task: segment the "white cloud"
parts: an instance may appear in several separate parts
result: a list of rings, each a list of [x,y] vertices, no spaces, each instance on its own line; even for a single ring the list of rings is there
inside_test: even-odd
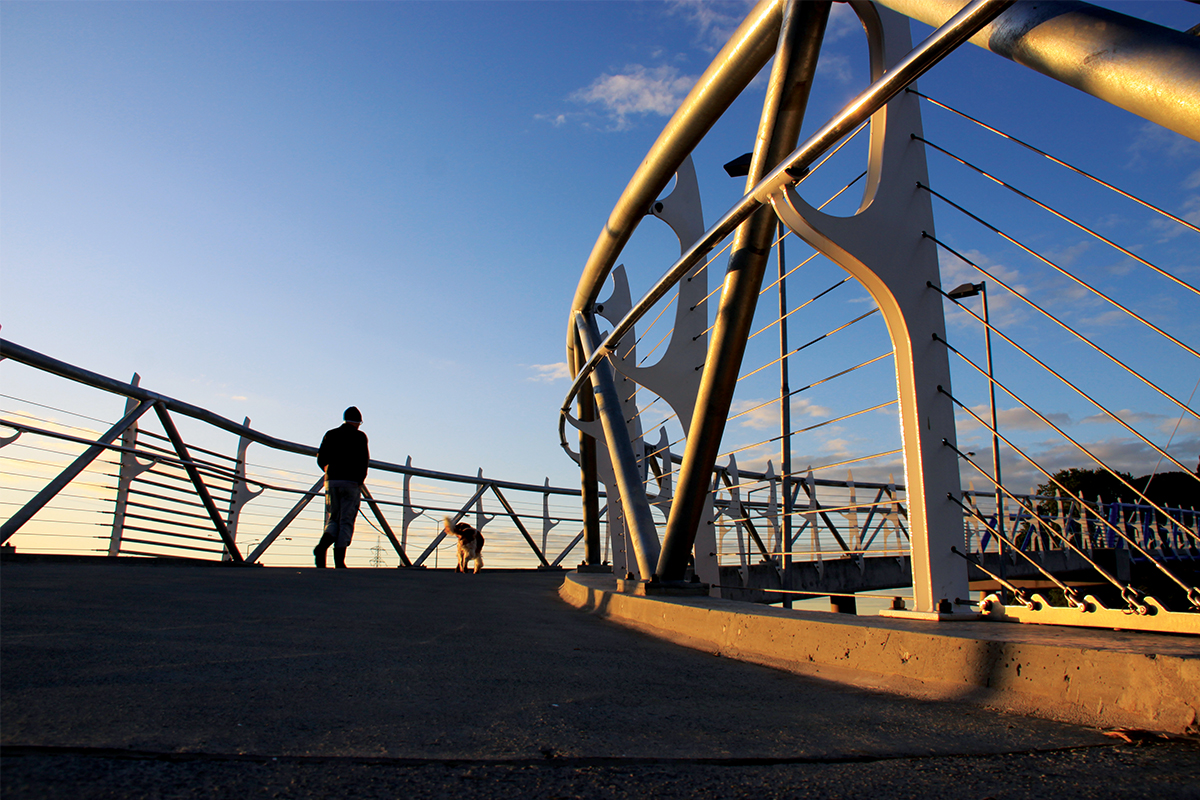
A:
[[[834,3],[830,15],[824,38],[825,43],[835,42],[844,38],[849,35],[862,31],[862,24],[857,15],[849,5],[844,3]]]
[[[1186,412],[1170,416],[1156,413],[1140,412],[1129,409],[1122,409],[1114,412],[1115,416],[1125,423],[1142,432],[1146,430],[1154,430],[1166,435],[1178,433],[1200,433],[1200,421]],[[1112,417],[1105,413],[1097,413],[1081,419],[1080,423],[1099,424],[1113,423]]]
[[[1050,429],[1034,414],[1023,407],[1018,406],[1013,408],[997,410],[997,427],[1002,435],[1007,435],[1014,431],[1035,432],[1046,432]],[[983,427],[976,419],[968,414],[961,413],[956,415],[956,429],[961,435]],[[1042,414],[1055,425],[1062,429],[1073,422],[1067,413],[1052,413],[1043,411]],[[986,420],[990,419],[990,408],[985,404],[972,406],[971,410],[980,418]]]
[[[963,283],[988,282],[989,314],[993,325],[1002,329],[1016,324],[1026,318],[1025,306],[1008,292],[974,267],[945,250],[939,249],[939,267],[942,289],[947,292]],[[1023,296],[1031,296],[1029,286],[1023,282],[1021,272],[994,261],[977,250],[967,250],[962,255],[1002,280]],[[978,323],[964,311],[954,308],[952,303],[946,302],[946,318],[949,325],[977,327]],[[977,313],[981,313],[981,301],[977,298],[963,301]]]
[[[528,368],[534,371],[533,375],[526,379],[530,381],[549,383],[563,379],[571,379],[571,374],[568,365],[564,362],[559,362],[550,364],[540,364],[528,365]]]
[[[1179,216],[1189,222],[1196,225],[1200,225],[1200,195],[1192,195],[1183,204],[1184,212]],[[1177,226],[1173,230],[1180,232],[1184,230]],[[1200,175],[1200,171],[1196,174]]]
[[[1092,242],[1087,240],[1083,240],[1076,243],[1076,244],[1050,251],[1047,256],[1049,259],[1060,266],[1065,268],[1075,263],[1079,257],[1091,248]]]
[[[710,52],[715,52],[723,46],[745,17],[756,4],[756,0],[733,0],[729,2],[716,2],[712,0],[674,0],[670,6],[672,11],[682,16],[697,28],[697,38],[700,46]]]
[[[1128,166],[1132,167],[1139,166],[1143,158],[1153,161],[1161,160],[1161,155],[1171,159],[1196,157],[1200,152],[1200,144],[1177,133],[1151,122],[1146,122],[1138,131],[1137,135],[1127,149],[1133,156]]]
[[[587,87],[571,94],[570,100],[589,105],[598,105],[609,118],[615,131],[630,128],[629,116],[652,114],[667,117],[674,112],[697,80],[696,76],[680,75],[676,67],[668,66],[649,68],[639,64],[628,65],[621,74],[603,74]]]
[[[840,83],[849,83],[853,77],[850,60],[846,55],[822,52],[817,65],[817,74],[835,80]]]
[[[756,429],[767,430],[778,429],[780,417],[778,400],[754,408],[765,401],[759,399],[751,400],[736,400],[731,408],[734,415],[742,413],[747,409],[755,408],[737,419],[741,426]],[[794,398],[791,405],[791,412],[793,420],[805,417],[820,419],[832,416],[832,412],[829,408],[815,404],[806,399]]]

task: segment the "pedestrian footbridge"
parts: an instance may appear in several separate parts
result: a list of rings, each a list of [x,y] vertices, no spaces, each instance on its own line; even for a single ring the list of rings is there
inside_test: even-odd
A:
[[[1195,470],[1200,348],[1195,209],[1122,187],[1105,170],[965,108],[972,98],[936,97],[917,86],[959,48],[981,47],[1172,136],[1200,142],[1200,37],[1082,3],[926,0],[854,2],[872,82],[825,121],[805,122],[831,3],[764,0],[751,11],[656,140],[612,210],[564,306],[571,382],[561,405],[558,436],[580,486],[427,469],[397,456],[373,461],[347,577],[307,570],[320,527],[315,449],[141,386],[0,339],[1,370],[37,373],[31,395],[6,395],[0,409],[6,746],[439,759],[614,758],[862,758],[1091,746],[1096,736],[1036,721],[996,728],[983,706],[1092,726],[1195,732],[1200,680],[1200,475]],[[763,95],[757,136],[722,164],[746,186],[734,204],[706,217],[700,178],[713,164],[704,137],[755,91]],[[489,564],[509,569],[454,583],[440,520],[465,518],[487,535]],[[898,693],[862,700],[890,723],[843,731],[826,698],[852,706],[868,696],[824,681]],[[638,233],[665,224],[679,249],[654,264]],[[701,651],[688,653],[598,622],[596,615]],[[942,724],[984,723],[961,749]],[[959,713],[900,696],[982,703]],[[1058,226],[1055,236],[1021,227],[1034,216]],[[804,676],[730,665],[718,653]],[[914,39],[912,19],[932,28]],[[770,63],[766,87],[753,80]]]

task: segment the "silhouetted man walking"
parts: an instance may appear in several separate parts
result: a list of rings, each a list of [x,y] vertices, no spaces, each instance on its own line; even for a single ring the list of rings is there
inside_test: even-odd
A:
[[[358,512],[362,485],[367,474],[369,458],[368,439],[359,429],[362,421],[361,412],[353,405],[345,410],[343,425],[325,433],[316,460],[325,473],[325,523],[323,536],[314,551],[316,568],[326,567],[326,554],[330,545],[334,546],[335,568],[345,568],[345,552],[351,542],[355,520]]]

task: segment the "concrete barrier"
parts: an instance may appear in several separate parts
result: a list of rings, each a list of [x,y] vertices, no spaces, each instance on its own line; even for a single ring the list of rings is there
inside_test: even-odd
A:
[[[561,598],[575,607],[678,644],[724,656],[861,687],[922,698],[959,700],[1014,712],[1104,728],[1133,728],[1172,733],[1200,733],[1200,638],[990,622],[929,622],[782,609],[711,598],[679,598],[620,594],[611,576],[570,573],[559,590]]]

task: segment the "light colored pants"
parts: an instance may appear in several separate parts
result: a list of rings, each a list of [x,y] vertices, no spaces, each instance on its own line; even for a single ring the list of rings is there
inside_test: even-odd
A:
[[[338,548],[347,548],[351,543],[354,526],[360,503],[361,487],[356,481],[326,481],[325,516],[325,523],[323,536],[318,546],[322,551],[333,545]]]

